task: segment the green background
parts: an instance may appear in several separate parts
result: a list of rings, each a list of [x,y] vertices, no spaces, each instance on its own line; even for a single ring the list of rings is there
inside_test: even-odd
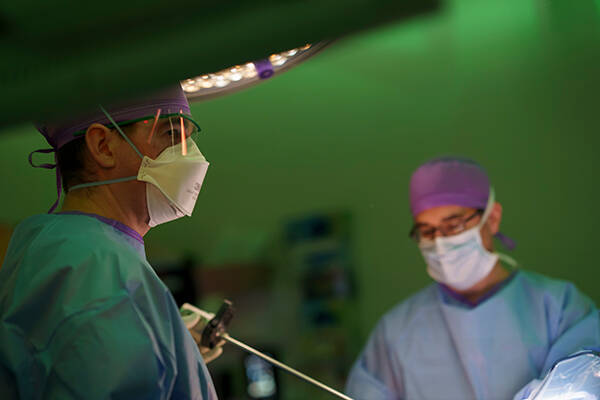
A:
[[[598,8],[595,2],[581,0],[576,2],[459,0],[450,2],[442,14],[393,25],[339,41],[321,54],[290,71],[250,89],[204,103],[193,103],[192,112],[205,131],[198,145],[211,164],[193,217],[156,228],[146,236],[148,258],[161,259],[187,251],[214,265],[227,262],[243,262],[279,239],[284,222],[289,218],[317,212],[347,211],[352,214],[358,299],[355,310],[360,320],[360,329],[347,332],[361,344],[382,313],[429,282],[417,248],[406,236],[411,226],[407,191],[410,174],[422,162],[437,155],[461,155],[474,158],[486,168],[504,209],[502,231],[519,242],[513,254],[523,268],[570,280],[599,303],[597,250],[598,206],[599,88]],[[5,192],[0,201],[0,221],[13,224],[31,214],[45,212],[55,198],[53,173],[28,167],[26,157],[31,150],[45,147],[45,142],[30,125],[8,128],[0,137],[0,178]],[[285,262],[276,267],[285,272]]]

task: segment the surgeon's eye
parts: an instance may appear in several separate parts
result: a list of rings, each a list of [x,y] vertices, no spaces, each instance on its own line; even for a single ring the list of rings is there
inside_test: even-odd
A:
[[[168,129],[164,131],[163,135],[164,135],[170,139],[168,140],[173,140],[177,141],[181,140],[181,134],[179,129]]]
[[[424,238],[422,239],[432,240],[434,239],[436,232],[437,229],[430,227],[424,227],[419,229],[418,228],[418,233],[419,239]]]
[[[441,226],[441,228],[442,232],[446,235],[452,235],[458,233],[463,230],[465,224],[461,221],[450,221],[445,223]]]

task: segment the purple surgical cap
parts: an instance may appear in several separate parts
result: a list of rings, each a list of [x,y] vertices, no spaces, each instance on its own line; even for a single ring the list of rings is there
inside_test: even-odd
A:
[[[410,183],[410,205],[413,216],[433,207],[452,205],[480,209],[485,209],[488,200],[490,185],[488,177],[484,169],[473,161],[466,159],[444,157],[431,160],[422,165],[413,173]]]
[[[485,209],[490,195],[490,182],[485,170],[473,160],[455,157],[439,157],[431,160],[421,165],[413,174],[410,181],[410,206],[413,217],[426,210],[440,206],[453,205],[478,209]],[[496,236],[507,248],[511,249],[515,247],[514,241],[499,232]]]
[[[130,101],[106,105],[104,107],[117,124],[145,117],[153,117],[160,108],[162,116],[169,113],[177,113],[181,110],[185,114],[190,115],[190,107],[180,84],[167,89]],[[59,149],[67,143],[81,136],[73,134],[86,130],[92,123],[99,123],[105,125],[112,125],[99,106],[89,112],[67,117],[56,121],[46,121],[36,123],[36,127],[42,134],[53,149]]]
[[[99,104],[95,109],[75,115],[71,115],[61,119],[44,121],[38,121],[35,125],[45,138],[51,147],[51,149],[34,150],[29,156],[29,161],[32,166],[50,169],[56,169],[56,175],[57,199],[50,209],[49,214],[57,207],[60,201],[62,190],[62,183],[60,171],[56,159],[56,151],[66,144],[77,138],[82,137],[89,126],[94,123],[99,123],[107,126],[112,125]],[[159,108],[162,116],[181,112],[185,115],[190,115],[190,107],[181,86],[177,85],[133,100],[102,105],[113,119],[117,125],[123,123],[130,122],[148,117],[155,117]],[[55,164],[43,164],[35,165],[32,158],[34,153],[54,153]]]

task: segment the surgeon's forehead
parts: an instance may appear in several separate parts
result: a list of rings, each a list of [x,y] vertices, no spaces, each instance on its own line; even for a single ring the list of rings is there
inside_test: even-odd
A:
[[[445,221],[449,220],[453,218],[462,216],[470,212],[476,211],[474,210],[476,209],[464,207],[456,205],[446,205],[431,208],[424,211],[416,215],[414,219],[416,224],[423,224],[436,226]]]

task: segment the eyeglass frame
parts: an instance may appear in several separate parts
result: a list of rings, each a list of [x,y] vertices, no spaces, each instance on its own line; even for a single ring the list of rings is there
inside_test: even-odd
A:
[[[438,230],[444,238],[445,237],[457,235],[467,230],[466,225],[467,223],[477,216],[482,216],[486,210],[482,209],[477,209],[469,216],[461,220],[455,229],[459,229],[455,233],[451,233],[443,232],[440,226],[436,227],[432,226],[430,227],[433,228],[433,234],[432,238],[426,240],[431,240],[435,239]],[[418,243],[421,241],[422,237],[420,237],[418,228],[422,225],[416,224],[412,227],[409,233],[409,237],[413,240]],[[429,224],[422,224],[427,225]]]

